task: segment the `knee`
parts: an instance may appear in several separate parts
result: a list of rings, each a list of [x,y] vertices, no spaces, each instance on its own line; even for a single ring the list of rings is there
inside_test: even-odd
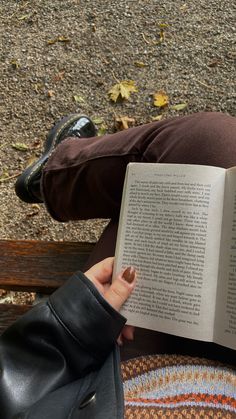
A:
[[[173,123],[168,143],[165,143],[165,148],[160,160],[164,162],[209,165],[226,167],[230,167],[236,165],[236,118],[222,113],[214,112],[201,112],[178,119],[177,117]]]
[[[199,155],[198,159],[202,162],[199,164],[206,164],[225,167],[234,166],[236,157],[236,118],[219,112],[205,112],[196,114],[195,129],[193,129],[191,142],[193,149]],[[192,144],[196,141],[195,145]]]
[[[231,142],[233,135],[235,139],[236,129],[236,118],[226,114],[219,112],[202,112],[194,114],[194,117],[195,135],[200,135],[209,141],[213,140],[224,141],[229,139]]]

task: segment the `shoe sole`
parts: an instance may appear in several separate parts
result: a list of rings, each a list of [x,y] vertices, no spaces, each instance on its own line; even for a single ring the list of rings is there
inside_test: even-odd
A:
[[[41,157],[37,161],[26,168],[16,181],[15,186],[15,191],[17,196],[23,201],[27,203],[41,203],[42,201],[36,197],[31,194],[29,189],[29,185],[33,177],[42,170],[42,166],[48,159],[51,155],[55,148],[58,142],[58,138],[66,127],[71,123],[79,118],[85,118],[89,120],[91,119],[84,115],[72,114],[72,115],[64,117],[52,127],[46,139],[43,153]]]

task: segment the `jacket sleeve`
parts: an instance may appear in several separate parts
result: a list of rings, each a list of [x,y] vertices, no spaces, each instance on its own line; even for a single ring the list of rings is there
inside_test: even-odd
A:
[[[34,403],[48,393],[70,382],[83,376],[101,365],[111,350],[126,320],[106,302],[94,286],[81,272],[73,275],[63,286],[50,296],[47,302],[39,304],[23,316],[0,337],[0,410],[5,418],[11,417],[18,411],[23,410]]]

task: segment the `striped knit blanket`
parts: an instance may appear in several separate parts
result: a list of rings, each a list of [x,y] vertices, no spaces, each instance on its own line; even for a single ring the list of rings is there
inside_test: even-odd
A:
[[[123,380],[125,403],[125,419],[174,418],[178,419],[187,418],[236,418],[236,368],[228,366],[209,360],[176,355],[158,355],[137,358],[122,363],[121,368]]]

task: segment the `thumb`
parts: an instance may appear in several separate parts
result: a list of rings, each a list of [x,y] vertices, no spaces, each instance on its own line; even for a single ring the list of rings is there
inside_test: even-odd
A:
[[[132,267],[128,267],[115,278],[109,289],[105,292],[104,297],[113,308],[119,311],[121,307],[128,298],[132,292],[135,286],[136,282],[136,270]]]

